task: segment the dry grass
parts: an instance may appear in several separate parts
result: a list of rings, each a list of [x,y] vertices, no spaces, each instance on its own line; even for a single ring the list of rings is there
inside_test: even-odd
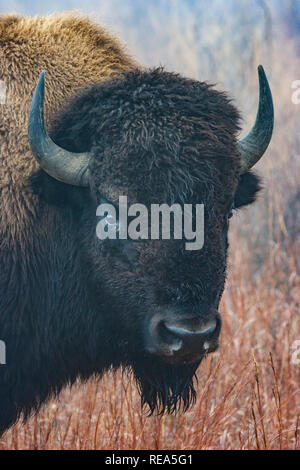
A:
[[[108,374],[99,382],[92,380],[84,386],[79,385],[63,392],[59,401],[51,402],[25,425],[17,424],[0,440],[0,448],[9,449],[293,449],[300,448],[300,394],[299,389],[300,365],[292,364],[292,346],[295,340],[300,339],[299,304],[300,278],[294,269],[294,262],[291,256],[289,276],[285,285],[278,286],[276,274],[277,269],[276,260],[265,264],[263,275],[254,280],[245,269],[245,264],[240,263],[242,269],[232,268],[228,287],[221,308],[224,320],[221,349],[201,365],[199,372],[198,397],[196,406],[184,416],[148,417],[140,410],[139,398],[134,383],[126,374]],[[234,257],[239,258],[242,254],[238,252]]]
[[[292,358],[294,341],[300,340],[300,281],[299,242],[291,240],[284,215],[289,212],[289,203],[299,187],[300,163],[300,144],[299,140],[300,108],[291,103],[291,83],[299,78],[300,62],[296,55],[294,43],[277,24],[272,37],[260,22],[253,33],[251,22],[240,28],[238,40],[234,20],[227,19],[215,26],[208,21],[196,47],[194,28],[179,27],[177,18],[172,15],[162,34],[166,48],[163,52],[170,57],[174,69],[179,68],[187,75],[210,79],[219,83],[218,87],[230,89],[247,117],[247,125],[253,118],[256,106],[257,84],[254,70],[258,63],[265,63],[274,94],[277,120],[273,142],[267,156],[259,166],[259,172],[265,176],[265,189],[257,204],[236,216],[232,223],[230,264],[227,286],[222,302],[223,326],[220,350],[205,361],[199,369],[198,400],[194,408],[183,416],[148,417],[141,411],[139,398],[134,384],[130,377],[120,371],[117,375],[108,374],[98,383],[92,380],[85,385],[78,385],[61,393],[60,400],[48,403],[38,415],[32,418],[24,425],[18,424],[8,431],[0,441],[0,448],[7,449],[300,449],[300,365],[293,364]],[[158,35],[160,26],[156,17],[152,28]],[[202,50],[204,59],[199,71],[197,64]],[[157,58],[163,54],[154,48],[150,51]],[[297,223],[297,214],[292,214],[291,223]],[[195,19],[189,17],[190,25],[194,27]],[[177,41],[167,40],[168,34]],[[209,28],[211,33],[205,43]],[[137,55],[143,53],[136,47]],[[160,41],[156,36],[154,45]],[[213,60],[209,60],[207,49]]]

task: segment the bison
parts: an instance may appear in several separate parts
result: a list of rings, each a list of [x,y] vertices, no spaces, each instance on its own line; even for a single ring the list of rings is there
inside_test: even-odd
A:
[[[132,370],[141,395],[142,405],[148,405],[149,412],[170,413],[187,409],[196,399],[193,378],[203,357],[217,349],[221,323],[218,307],[225,283],[229,220],[234,210],[253,202],[260,187],[260,179],[250,170],[267,149],[273,131],[273,108],[271,92],[263,68],[259,67],[260,100],[256,122],[249,134],[239,142],[237,137],[240,127],[240,114],[227,95],[205,82],[199,82],[159,68],[147,69],[134,61],[112,35],[88,19],[71,14],[34,18],[6,15],[0,18],[0,77],[6,88],[6,99],[0,108],[0,339],[6,348],[6,363],[0,366],[0,432],[4,431],[21,416],[26,417],[67,384],[122,367]],[[100,240],[96,235],[97,207],[103,200],[116,206],[119,196],[126,196],[130,204],[140,203],[150,208],[151,204],[204,204],[204,247],[197,251],[185,250],[185,239],[155,240]]]

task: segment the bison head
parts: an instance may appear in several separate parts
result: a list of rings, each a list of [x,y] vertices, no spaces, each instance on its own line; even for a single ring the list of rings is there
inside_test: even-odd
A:
[[[260,101],[256,123],[246,138],[239,142],[236,137],[239,130],[239,114],[226,95],[207,84],[187,79],[160,69],[130,72],[84,90],[69,103],[55,119],[50,138],[44,126],[44,72],[40,77],[32,102],[29,119],[29,138],[33,154],[43,170],[35,180],[48,203],[68,205],[74,213],[74,225],[82,264],[88,273],[86,288],[105,330],[99,333],[99,344],[94,344],[95,354],[107,355],[107,365],[130,367],[134,372],[144,402],[153,410],[173,412],[182,405],[186,409],[195,398],[193,376],[203,356],[217,349],[221,323],[218,307],[225,283],[228,225],[233,210],[253,201],[259,188],[258,178],[248,170],[262,157],[270,141],[273,127],[273,108],[271,94],[264,71],[259,67]],[[96,208],[103,200],[117,206],[120,196],[127,196],[129,204],[140,203],[150,209],[151,204],[204,204],[204,245],[200,251],[187,251],[184,240],[99,240],[96,235]],[[103,352],[103,333],[110,341]],[[97,322],[90,328],[97,330]]]

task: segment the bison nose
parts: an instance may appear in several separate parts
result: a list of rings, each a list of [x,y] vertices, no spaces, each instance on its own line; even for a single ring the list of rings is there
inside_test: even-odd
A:
[[[202,358],[205,354],[215,351],[218,346],[218,339],[221,328],[221,319],[219,313],[214,310],[205,316],[182,317],[159,313],[153,316],[149,323],[146,342],[146,348],[149,353],[162,357],[165,361],[173,363],[189,363],[194,362]]]

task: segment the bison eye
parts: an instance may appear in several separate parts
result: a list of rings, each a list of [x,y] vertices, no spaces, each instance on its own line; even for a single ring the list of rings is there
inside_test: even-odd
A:
[[[106,214],[106,220],[107,224],[111,226],[115,226],[118,227],[118,222],[116,220],[114,215],[108,212]]]
[[[234,203],[232,202],[227,213],[227,219],[233,218],[232,217],[234,214]]]

